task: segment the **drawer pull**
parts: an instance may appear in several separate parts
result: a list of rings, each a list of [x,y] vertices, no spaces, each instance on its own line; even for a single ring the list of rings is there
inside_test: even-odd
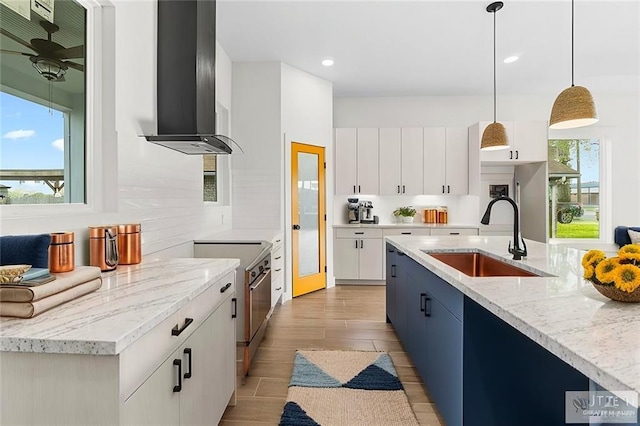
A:
[[[355,232],[355,235],[363,235],[364,233],[364,231],[360,232]]]
[[[229,289],[232,283],[230,282],[225,285],[225,286],[220,289],[220,293],[224,293],[227,289]]]
[[[277,272],[281,271],[281,268],[277,268],[279,269],[275,269],[275,272]]]
[[[237,318],[237,298],[232,298],[233,308],[232,318]]]
[[[448,234],[453,235],[460,235],[460,232],[451,232]]]
[[[282,287],[279,287],[274,290],[278,291],[282,290]]]
[[[402,235],[410,235],[413,233],[409,232],[401,232]]]
[[[186,355],[188,355],[188,372],[185,372],[183,376],[185,380],[191,378],[192,374],[192,349],[190,348],[185,348],[183,352]]]
[[[173,386],[173,392],[180,392],[182,389],[182,361],[179,359],[174,359],[173,361],[173,365],[178,367],[178,385]]]
[[[171,331],[172,336],[178,336],[194,321],[193,318],[185,318],[185,323],[180,329],[177,323]]]
[[[277,260],[281,259],[281,256],[279,256],[274,259]]]

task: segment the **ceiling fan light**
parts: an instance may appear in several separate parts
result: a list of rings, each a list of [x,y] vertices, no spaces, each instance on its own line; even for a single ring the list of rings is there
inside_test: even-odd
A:
[[[50,81],[57,81],[61,80],[66,72],[67,66],[64,64],[58,61],[46,58],[38,58],[34,60],[32,58],[32,65],[38,72],[41,75],[45,78]]]
[[[506,130],[503,124],[497,122],[493,122],[486,127],[484,131],[482,136],[480,149],[485,151],[505,149],[509,148],[509,142]]]
[[[589,90],[582,86],[572,86],[561,92],[556,99],[553,105],[550,118],[549,129],[567,129],[587,126],[598,122],[598,118],[595,103]]]

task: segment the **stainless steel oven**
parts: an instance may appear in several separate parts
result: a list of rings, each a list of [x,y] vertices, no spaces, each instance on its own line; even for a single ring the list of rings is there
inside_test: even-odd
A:
[[[245,319],[244,324],[245,340],[246,344],[245,348],[243,368],[245,376],[247,373],[251,362],[260,343],[263,339],[267,323],[266,319],[271,307],[271,279],[270,248],[262,251],[258,257],[245,269]]]

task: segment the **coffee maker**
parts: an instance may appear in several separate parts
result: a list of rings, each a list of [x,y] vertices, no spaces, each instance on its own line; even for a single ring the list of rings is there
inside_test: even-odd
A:
[[[360,223],[374,224],[378,224],[378,216],[373,215],[373,206],[371,201],[364,200],[360,202]]]
[[[358,198],[348,198],[347,213],[347,221],[351,224],[355,224],[360,223],[361,215],[360,203]]]

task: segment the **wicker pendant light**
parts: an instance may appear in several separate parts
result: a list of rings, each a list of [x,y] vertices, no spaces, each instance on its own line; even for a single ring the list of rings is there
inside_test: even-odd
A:
[[[574,85],[574,0],[571,1],[571,86],[560,93],[556,99],[553,105],[550,118],[550,129],[565,129],[581,127],[596,123],[598,120],[595,103],[591,94],[587,88]]]
[[[488,126],[485,129],[482,136],[480,149],[485,150],[496,150],[509,148],[509,143],[505,127],[500,123],[496,121],[496,20],[495,13],[503,7],[503,2],[498,1],[490,4],[486,8],[487,12],[494,14],[493,35],[493,78],[493,85],[494,91],[493,95],[494,99],[494,121]]]

